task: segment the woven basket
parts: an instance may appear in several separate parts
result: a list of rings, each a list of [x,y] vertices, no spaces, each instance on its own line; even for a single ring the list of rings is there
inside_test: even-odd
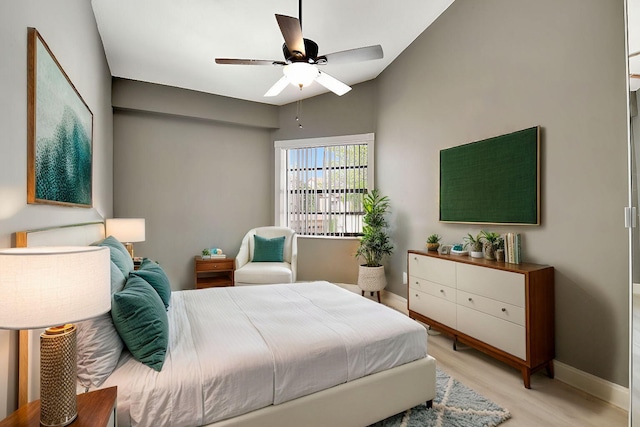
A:
[[[383,290],[386,286],[386,280],[384,266],[374,267],[369,267],[361,265],[359,266],[358,285],[362,290],[371,292]]]

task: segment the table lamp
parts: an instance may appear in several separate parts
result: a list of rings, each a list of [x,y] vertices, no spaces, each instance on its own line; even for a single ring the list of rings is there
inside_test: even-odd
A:
[[[134,256],[133,245],[134,242],[145,242],[145,218],[112,218],[110,219],[106,219],[106,232],[107,236],[112,236],[124,244],[133,259]]]
[[[70,424],[77,416],[76,379],[77,364],[76,345],[76,326],[69,322],[79,322],[107,312],[111,309],[110,275],[110,253],[108,247],[36,247],[7,249],[0,250],[0,328],[18,330],[48,328],[40,335],[40,395],[41,403],[40,424],[46,426],[64,426]]]

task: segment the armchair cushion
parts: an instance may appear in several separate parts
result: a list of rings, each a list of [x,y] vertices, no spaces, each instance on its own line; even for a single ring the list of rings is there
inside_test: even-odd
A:
[[[254,236],[254,253],[252,261],[255,262],[283,262],[285,236],[270,238],[263,237],[256,234]]]
[[[293,275],[290,264],[286,262],[250,262],[234,273],[234,278],[237,284],[263,284],[286,283],[293,283]]]

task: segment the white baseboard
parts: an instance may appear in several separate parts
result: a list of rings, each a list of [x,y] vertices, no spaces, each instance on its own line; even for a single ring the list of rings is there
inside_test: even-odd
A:
[[[628,411],[629,407],[629,389],[601,378],[577,369],[571,366],[558,361],[554,360],[555,379],[565,383],[618,407]]]
[[[590,374],[558,361],[554,359],[554,373],[555,379],[587,393],[620,408],[628,411],[629,407],[629,389]],[[382,291],[381,296],[382,302],[402,312],[407,313],[407,299],[387,291]]]

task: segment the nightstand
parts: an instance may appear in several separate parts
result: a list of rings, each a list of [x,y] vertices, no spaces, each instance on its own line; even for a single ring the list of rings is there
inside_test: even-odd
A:
[[[200,256],[195,256],[194,261],[194,277],[196,289],[215,287],[234,286],[234,282],[235,258],[220,258],[204,259]]]
[[[116,427],[116,409],[117,387],[107,388],[77,395],[77,418],[69,425],[73,427]],[[2,421],[0,421],[0,427],[40,427],[40,399],[24,405]]]

